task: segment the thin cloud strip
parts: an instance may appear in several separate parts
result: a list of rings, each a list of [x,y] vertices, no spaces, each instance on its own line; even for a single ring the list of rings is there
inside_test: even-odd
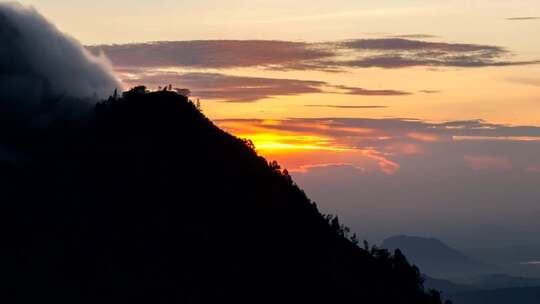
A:
[[[326,93],[367,96],[399,96],[410,95],[411,93],[398,90],[372,90],[364,88],[336,85],[321,81],[316,81],[292,79],[286,79],[240,76],[236,76],[218,73],[194,73],[156,72],[143,70],[141,71],[130,71],[131,77],[124,77],[124,83],[135,86],[143,84],[154,88],[170,84],[180,88],[189,88],[194,96],[204,99],[215,100],[220,100],[228,102],[254,102],[259,100],[281,96],[292,96],[313,93]]]
[[[423,34],[403,34],[399,35],[390,35],[387,37],[396,38],[415,39],[428,39],[437,38],[439,37],[435,35]]]
[[[540,17],[536,16],[528,16],[524,17],[514,17],[506,18],[506,20],[514,21],[518,21],[535,20],[540,20]]]
[[[305,107],[327,108],[346,109],[381,109],[388,108],[388,106],[374,105],[305,105]]]
[[[353,49],[376,50],[394,50],[405,51],[409,50],[432,51],[463,53],[468,52],[480,52],[493,55],[492,56],[505,53],[506,49],[495,46],[471,44],[435,42],[397,38],[380,38],[378,39],[362,39],[352,40],[341,43],[342,47]]]

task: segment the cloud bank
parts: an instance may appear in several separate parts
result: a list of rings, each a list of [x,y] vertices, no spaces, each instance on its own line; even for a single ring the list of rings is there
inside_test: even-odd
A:
[[[263,66],[289,66],[301,62],[316,60],[333,56],[333,51],[318,48],[310,43],[282,41],[249,40],[202,40],[198,41],[176,41],[128,44],[122,45],[105,45],[88,47],[92,52],[97,53],[103,50],[116,66],[125,67],[165,67],[176,66],[196,68],[229,68]]]
[[[102,45],[87,47],[94,54],[104,53],[110,58],[125,84],[133,86],[144,85],[155,88],[170,84],[180,87],[189,87],[195,96],[205,99],[233,102],[252,102],[278,96],[287,96],[311,93],[328,93],[364,96],[405,96],[413,93],[396,89],[383,89],[355,87],[310,80],[269,78],[227,75],[221,71],[248,68],[285,72],[292,71],[315,71],[336,73],[365,68],[401,69],[415,67],[462,68],[498,67],[535,64],[540,61],[520,61],[512,60],[512,54],[504,47],[489,45],[441,42],[420,40],[434,38],[432,35],[415,35],[387,36],[383,38],[322,42],[302,42],[267,40],[219,40],[167,41],[118,45]],[[424,89],[418,92],[426,94],[438,93],[441,91]]]
[[[104,57],[92,55],[74,39],[62,33],[34,9],[14,3],[0,3],[0,10],[0,87],[0,119],[4,124],[8,121],[15,122],[19,124],[44,124],[58,115],[64,115],[68,112],[73,113],[89,107],[92,99],[105,98],[120,86],[113,73],[110,65]],[[85,99],[86,103],[80,100]]]
[[[277,70],[313,70],[339,72],[349,68],[366,68],[375,67],[392,69],[418,66],[431,67],[450,67],[473,68],[495,66],[506,66],[536,64],[538,60],[522,61],[511,60],[512,54],[502,46],[426,41],[417,39],[432,37],[425,35],[410,35],[391,38],[359,39],[343,41],[315,43],[283,41],[253,40],[217,40],[195,41],[179,41],[93,46],[88,48],[95,53],[102,51],[109,56],[116,67],[142,67],[147,68],[176,67],[206,69],[213,68],[232,68],[259,67]]]
[[[190,88],[196,97],[233,102],[251,102],[278,96],[286,96],[310,93],[330,93],[365,96],[400,96],[413,94],[399,89],[380,89],[348,86],[317,81],[294,79],[279,79],[243,76],[230,76],[221,71],[226,70],[253,68],[261,70],[285,72],[294,71],[314,71],[336,73],[368,68],[399,69],[415,67],[436,68],[468,68],[499,67],[536,64],[540,62],[535,60],[512,60],[513,54],[503,47],[485,44],[457,43],[433,41],[434,36],[423,34],[387,36],[380,38],[322,42],[302,42],[271,40],[220,40],[164,41],[118,45],[102,45],[86,47],[94,54],[104,53],[111,59],[123,82],[129,85],[144,85],[155,87],[171,84]],[[425,89],[418,92],[426,94],[440,93],[440,91]]]

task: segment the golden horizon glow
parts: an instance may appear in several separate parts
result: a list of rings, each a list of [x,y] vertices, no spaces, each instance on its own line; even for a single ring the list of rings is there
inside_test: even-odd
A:
[[[348,148],[336,145],[335,144],[332,139],[313,135],[297,135],[273,133],[259,133],[255,134],[240,134],[236,137],[248,139],[252,141],[257,151],[264,153],[281,153],[293,151],[300,151],[304,150],[313,151],[331,151],[338,152],[351,150]]]

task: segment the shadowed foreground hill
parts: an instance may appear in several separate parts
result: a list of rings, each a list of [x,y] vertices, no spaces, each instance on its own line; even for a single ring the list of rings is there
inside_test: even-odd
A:
[[[0,215],[3,234],[0,268],[2,294],[10,296],[9,303],[383,303],[441,303],[436,292],[424,292],[418,269],[409,265],[399,250],[394,255],[379,249],[364,250],[354,244],[336,219],[323,216],[306,196],[276,164],[269,164],[255,153],[249,143],[231,136],[215,126],[185,97],[168,91],[148,93],[141,87],[98,105],[89,125],[83,127],[59,119],[47,129],[20,131],[10,141],[18,161],[5,161],[0,168],[0,189],[3,197]]]

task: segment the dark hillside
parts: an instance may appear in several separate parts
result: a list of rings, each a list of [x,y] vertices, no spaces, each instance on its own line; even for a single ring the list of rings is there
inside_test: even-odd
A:
[[[141,87],[97,105],[90,123],[84,126],[59,120],[45,130],[20,132],[13,144],[17,160],[6,160],[0,167],[0,192],[4,197],[0,211],[1,229],[8,234],[2,245],[0,264],[3,294],[11,296],[9,303],[373,303],[427,304],[440,302],[436,293],[425,294],[418,269],[409,265],[399,250],[394,255],[382,250],[363,250],[353,243],[337,220],[321,215],[317,208],[280,168],[256,154],[249,143],[230,135],[213,125],[186,97],[167,91],[148,93]]]

